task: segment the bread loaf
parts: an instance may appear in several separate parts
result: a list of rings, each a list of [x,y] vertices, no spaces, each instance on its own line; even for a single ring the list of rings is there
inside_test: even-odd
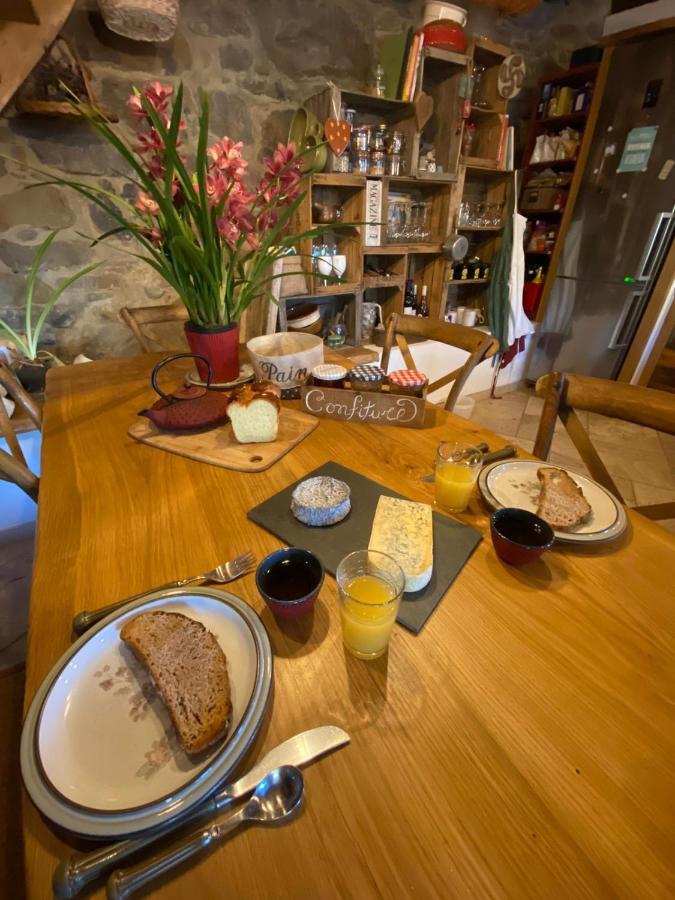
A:
[[[562,530],[570,530],[584,523],[592,513],[592,508],[584,496],[582,490],[565,470],[550,467],[538,468],[537,475],[541,483],[539,502],[536,514],[555,529]]]
[[[279,388],[269,382],[260,382],[246,385],[233,392],[228,408],[228,412],[236,440],[241,443],[258,443],[274,441],[277,437],[279,413],[281,408]]]
[[[232,708],[226,658],[216,639],[201,623],[181,614],[162,611],[153,611],[139,614],[127,622],[121,630],[121,636],[148,670],[156,687],[168,710],[182,747],[189,755],[200,752],[226,734],[231,718]]]

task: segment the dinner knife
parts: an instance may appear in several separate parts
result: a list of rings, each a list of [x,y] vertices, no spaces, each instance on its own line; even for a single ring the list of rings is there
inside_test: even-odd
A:
[[[176,820],[168,821],[150,833],[104,846],[85,854],[74,854],[62,860],[54,873],[52,884],[54,897],[63,900],[76,897],[86,886],[124,859],[184,825],[208,819],[233,802],[251,793],[266,774],[273,769],[283,765],[303,766],[313,762],[320,757],[349,743],[351,738],[344,730],[336,726],[329,725],[315,728],[298,734],[282,743],[267,753],[254,767],[237,781],[220,789],[190,812]]]

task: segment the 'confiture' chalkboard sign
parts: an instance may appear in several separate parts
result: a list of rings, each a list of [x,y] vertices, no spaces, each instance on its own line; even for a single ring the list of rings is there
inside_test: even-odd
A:
[[[349,390],[310,386],[306,386],[301,389],[301,397],[304,411],[316,416],[344,421],[371,424],[394,425],[408,427],[424,427],[425,403],[423,398],[379,392],[366,391],[362,392]]]

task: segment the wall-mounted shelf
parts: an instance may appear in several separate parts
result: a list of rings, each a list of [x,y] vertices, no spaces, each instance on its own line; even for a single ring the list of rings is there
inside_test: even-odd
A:
[[[457,228],[458,231],[475,233],[484,232],[502,232],[504,225],[502,224],[497,226],[480,226],[458,225]]]
[[[550,220],[551,229],[556,227],[555,245],[548,251],[526,251],[526,256],[534,262],[538,261],[545,270],[545,276],[536,317],[539,322],[543,320],[555,278],[560,256],[573,214],[576,200],[581,183],[604,91],[611,54],[605,51],[601,62],[557,72],[540,80],[540,94],[536,100],[524,152],[524,160],[530,160],[538,136],[546,130],[559,130],[570,124],[582,134],[575,158],[545,161],[525,164],[525,174],[522,187],[522,195],[527,191],[531,175],[549,168],[556,172],[571,172],[571,177],[566,187],[567,199],[563,210],[521,210],[528,219],[538,218]],[[545,85],[567,86],[575,89],[583,86],[590,81],[593,87],[590,105],[587,110],[567,114],[536,119],[536,111],[543,99],[543,90]]]
[[[465,67],[470,63],[470,59],[467,55],[445,50],[435,47],[424,47],[422,53],[424,59],[430,59],[455,65]]]
[[[489,283],[490,278],[483,278],[479,279],[451,279],[445,282],[448,285],[468,285],[485,284]]]
[[[387,277],[388,276],[376,276],[365,274],[363,280],[363,285],[364,289],[393,288],[404,288],[406,279],[404,275]]]

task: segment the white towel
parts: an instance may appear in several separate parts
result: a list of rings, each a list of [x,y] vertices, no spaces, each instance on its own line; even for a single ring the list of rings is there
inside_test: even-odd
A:
[[[522,302],[525,279],[525,258],[523,246],[524,233],[527,222],[527,218],[514,211],[513,226],[513,241],[510,274],[509,279],[509,308],[507,342],[510,348],[518,338],[532,334],[535,330],[534,326],[524,311]]]

